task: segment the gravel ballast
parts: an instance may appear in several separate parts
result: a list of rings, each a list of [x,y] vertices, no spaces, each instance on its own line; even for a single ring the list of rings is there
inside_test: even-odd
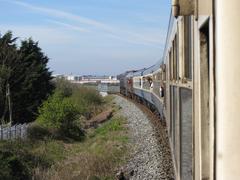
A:
[[[121,107],[120,114],[126,118],[128,122],[127,125],[129,129],[129,133],[131,145],[131,152],[130,158],[126,165],[123,166],[119,173],[125,176],[121,179],[144,180],[157,180],[166,179],[173,180],[174,176],[171,155],[165,127],[161,125],[157,126],[152,124],[150,118],[138,107],[133,103],[124,98],[119,96],[115,96],[114,102]]]

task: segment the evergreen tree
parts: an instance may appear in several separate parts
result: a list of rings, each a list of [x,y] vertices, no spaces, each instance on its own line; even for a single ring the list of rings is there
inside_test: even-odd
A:
[[[13,38],[12,35],[12,33],[10,31],[1,37],[0,38],[0,113],[1,123],[5,123],[6,120],[9,119],[9,105],[7,101],[7,86],[9,83],[9,79],[12,73],[12,70],[11,65],[12,67],[14,63],[18,61],[18,54],[15,42],[16,42],[17,38]]]
[[[16,39],[12,39],[12,34],[9,32],[0,39],[0,48],[3,47],[3,52],[8,52],[12,55],[6,55],[6,53],[3,53],[0,60],[1,64],[4,64],[3,72],[0,75],[0,79],[6,79],[2,81],[3,86],[0,87],[0,91],[2,92],[0,96],[4,98],[6,102],[6,92],[7,84],[9,85],[11,101],[13,123],[17,123],[30,122],[36,119],[37,112],[38,108],[47,97],[53,90],[53,86],[51,82],[51,73],[47,67],[48,58],[42,51],[37,42],[35,42],[31,39],[25,40],[21,42],[20,48],[16,48],[16,44],[15,43]],[[7,119],[5,114],[9,114],[9,107],[8,109],[5,102],[1,107],[3,107],[3,111],[1,112],[2,118]],[[1,46],[1,42],[8,42],[9,45]],[[8,37],[8,41],[5,41],[6,37]]]

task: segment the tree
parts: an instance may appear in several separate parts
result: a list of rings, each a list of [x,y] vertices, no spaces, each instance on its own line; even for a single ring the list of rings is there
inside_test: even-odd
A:
[[[1,123],[4,123],[4,119],[5,121],[9,115],[8,110],[9,112],[9,105],[7,101],[7,88],[9,83],[9,79],[11,75],[12,71],[11,65],[12,66],[18,59],[18,54],[15,42],[16,42],[17,38],[13,38],[11,32],[7,32],[6,34],[1,37],[0,38],[0,113]]]
[[[42,51],[37,42],[35,42],[31,39],[26,40],[22,41],[19,48],[16,47],[16,38],[12,38],[12,33],[8,31],[4,36],[0,38],[0,49],[1,47],[0,56],[0,63],[2,66],[2,71],[0,71],[0,90],[1,92],[0,97],[6,102],[6,95],[5,93],[7,85],[8,84],[10,88],[11,96],[11,102],[13,121],[15,123],[31,122],[36,119],[38,108],[42,103],[48,96],[52,91],[54,87],[51,82],[51,73],[47,67],[48,58]],[[0,107],[4,109],[0,112],[1,117],[6,119],[6,111],[9,115],[9,111],[6,105],[7,103],[3,103]]]
[[[45,128],[50,129],[53,133],[55,130],[55,137],[57,133],[58,134],[63,137],[67,137],[77,139],[81,139],[84,135],[84,133],[81,128],[80,114],[76,106],[69,97],[65,97],[61,91],[55,91],[55,93],[47,99],[39,109],[39,115],[37,119],[37,123],[41,126]]]
[[[49,60],[47,56],[45,56],[39,47],[37,42],[35,42],[31,39],[27,39],[29,40],[22,41],[19,51],[21,58],[20,66],[17,67],[15,71],[19,72],[12,76],[11,80],[16,82],[12,87],[15,92],[12,96],[16,103],[15,106],[13,104],[13,113],[15,118],[22,122],[28,122],[33,120],[36,118],[38,107],[42,104],[43,100],[47,99],[48,95],[52,92],[53,88],[53,84],[51,82],[52,76],[51,78],[51,73],[47,67],[47,64]]]

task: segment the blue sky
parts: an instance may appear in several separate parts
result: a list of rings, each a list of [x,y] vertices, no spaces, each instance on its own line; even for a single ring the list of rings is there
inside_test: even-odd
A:
[[[78,74],[115,75],[130,69],[136,69],[150,66],[160,59],[163,51],[166,35],[170,11],[170,0],[24,0],[20,1],[14,0],[0,0],[0,32],[4,34],[7,30],[11,30],[15,36],[25,39],[31,37],[36,41],[39,41],[39,45],[50,59],[49,66],[54,73],[63,74]]]

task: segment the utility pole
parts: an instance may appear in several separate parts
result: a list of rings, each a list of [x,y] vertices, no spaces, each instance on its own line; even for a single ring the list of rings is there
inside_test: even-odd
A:
[[[7,84],[7,90],[6,94],[8,102],[9,114],[10,127],[12,124],[12,110],[11,101],[10,86],[8,82]]]

